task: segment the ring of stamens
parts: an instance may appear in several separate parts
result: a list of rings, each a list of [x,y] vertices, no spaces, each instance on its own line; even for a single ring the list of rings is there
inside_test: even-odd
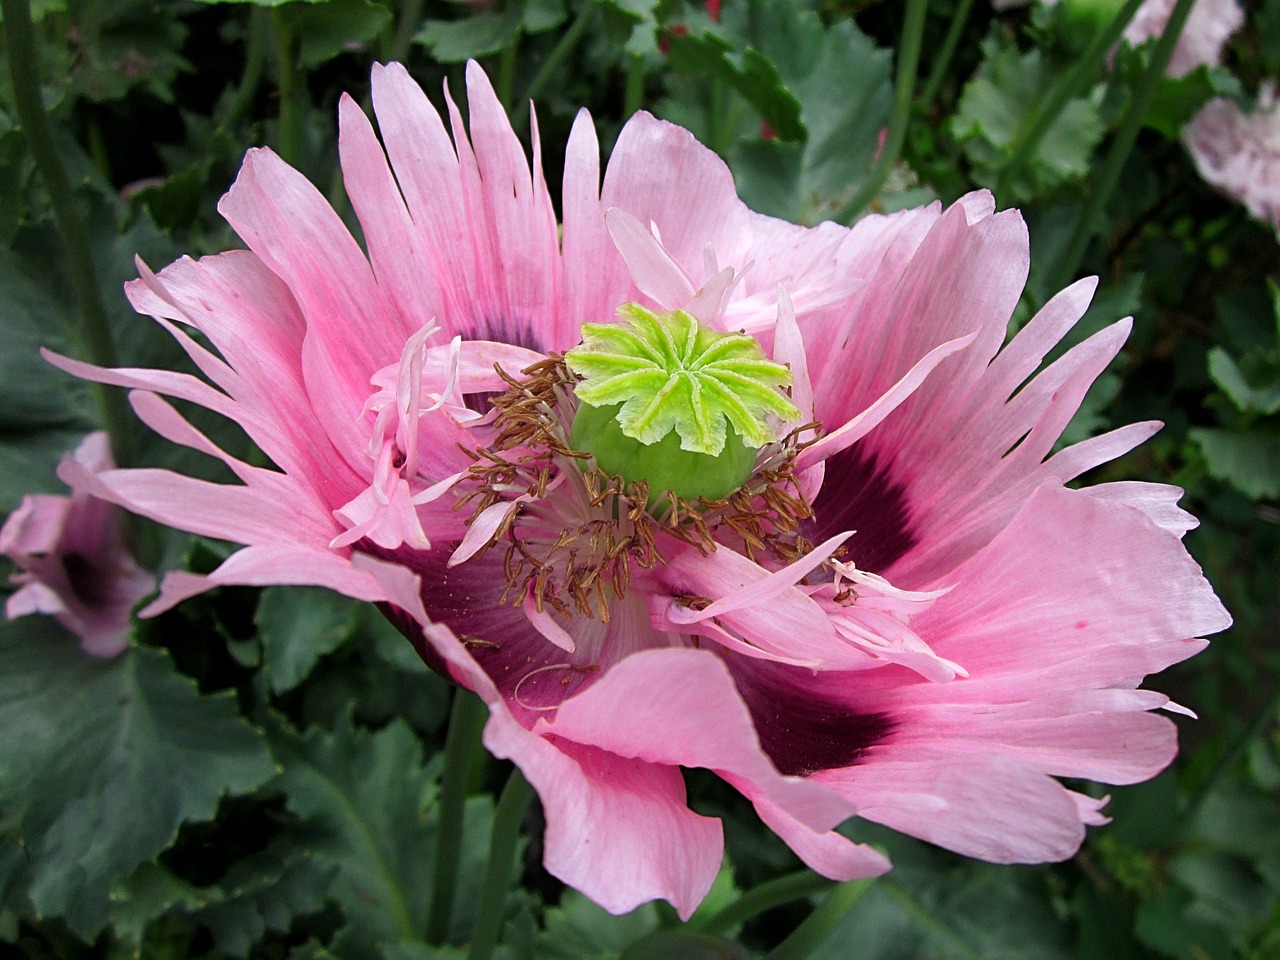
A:
[[[509,388],[490,400],[496,412],[494,441],[489,447],[464,451],[473,459],[467,491],[454,508],[473,507],[468,525],[494,504],[516,501],[477,556],[504,543],[503,571],[507,581],[500,603],[522,604],[530,598],[539,614],[549,608],[567,619],[577,614],[608,622],[610,602],[625,597],[635,567],[646,571],[665,561],[659,545],[663,536],[692,545],[705,554],[715,550],[718,540],[755,558],[768,554],[787,564],[807,554],[813,547],[799,532],[801,523],[814,515],[793,474],[797,453],[818,438],[818,424],[804,424],[764,449],[750,481],[725,499],[687,501],[665,490],[650,503],[651,491],[644,481],[633,482],[599,471],[591,455],[570,449],[567,442],[578,402],[572,389],[577,379],[558,354],[524,369],[520,380],[495,367]],[[562,484],[574,489],[571,495],[554,489]]]

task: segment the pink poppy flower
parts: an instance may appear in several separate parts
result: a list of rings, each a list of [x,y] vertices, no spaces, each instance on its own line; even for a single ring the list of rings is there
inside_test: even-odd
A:
[[[1166,75],[1180,78],[1202,65],[1213,67],[1221,64],[1224,47],[1230,36],[1244,24],[1244,11],[1238,0],[1198,0],[1193,6],[1166,68]],[[1177,0],[1147,0],[1139,8],[1122,35],[1133,46],[1159,37],[1166,28]]]
[[[1177,508],[1174,488],[1123,482],[1071,491],[1062,484],[1151,436],[1156,424],[1131,426],[1054,453],[1053,446],[1087,389],[1123,344],[1128,322],[1106,329],[1028,380],[1088,304],[1094,282],[1081,281],[1055,298],[1001,351],[1028,267],[1027,232],[1017,212],[994,213],[991,195],[811,230],[750,213],[736,196],[728,168],[682,129],[640,113],[623,128],[602,181],[591,119],[580,113],[567,145],[560,224],[543,181],[536,121],[531,168],[481,70],[468,68],[469,133],[451,99],[444,122],[399,65],[374,68],[373,97],[382,139],[351,99],[340,104],[342,164],[369,258],[307,180],[266,150],[252,150],[220,210],[250,248],[143,272],[127,294],[180,341],[209,380],[158,370],[104,370],[54,357],[69,372],[132,388],[136,412],[161,435],[223,459],[242,483],[220,486],[152,469],[79,474],[84,488],[170,525],[247,545],[211,574],[170,573],[150,613],[219,584],[314,583],[381,604],[430,664],[487,701],[486,746],[521,767],[546,808],[545,867],[613,912],[665,897],[687,918],[710,887],[724,853],[720,824],[688,810],[681,767],[705,767],[735,786],[806,864],[835,879],[879,874],[889,861],[833,829],[855,814],[968,854],[1005,863],[1070,857],[1102,803],[1061,786],[1058,775],[1127,783],[1155,775],[1177,750],[1163,695],[1136,688],[1143,677],[1193,654],[1229,620],[1178,538],[1194,521]],[[236,420],[277,466],[269,470],[231,459],[158,395],[193,401]],[[665,422],[670,453],[644,464],[649,442],[606,437],[612,423],[643,434]],[[576,432],[625,473],[606,477],[571,439]],[[663,496],[660,474],[672,461],[682,490]],[[697,499],[739,468],[738,488]],[[200,330],[216,355],[182,329]]]
[[[155,578],[138,566],[125,545],[121,510],[117,506],[79,490],[70,497],[42,494],[27,495],[0,528],[0,551],[21,569],[10,578],[20,588],[7,599],[6,614],[10,620],[33,613],[50,614],[80,638],[82,648],[91,655],[106,658],[117,656],[126,646],[132,607],[154,590]],[[64,459],[60,471],[92,476],[115,467],[105,432],[89,434],[75,451]]]
[[[1263,84],[1253,111],[1245,113],[1235,101],[1224,98],[1214,99],[1202,108],[1184,130],[1183,140],[1204,180],[1244,205],[1255,218],[1271,224],[1280,234],[1280,107],[1272,84]]]

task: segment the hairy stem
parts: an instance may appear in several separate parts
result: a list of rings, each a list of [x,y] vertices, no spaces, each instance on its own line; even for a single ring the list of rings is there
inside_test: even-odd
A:
[[[1120,126],[1064,254],[1059,260],[1047,286],[1048,290],[1059,290],[1075,277],[1089,242],[1095,234],[1100,216],[1116,187],[1124,165],[1135,143],[1143,122],[1163,78],[1165,70],[1195,0],[1177,0],[1166,29],[1154,48],[1149,65],[1140,80]]]
[[[933,101],[947,73],[963,30],[967,23],[973,4],[973,0],[960,0],[957,8],[952,15],[952,19],[942,46],[934,61],[920,97],[922,103],[928,105]]]
[[[750,918],[780,905],[820,893],[832,887],[832,881],[806,869],[771,880],[748,891],[736,900],[700,924],[701,932],[715,937],[726,934]]]
[[[897,161],[904,143],[913,100],[914,87],[918,69],[927,5],[927,0],[907,0],[902,40],[899,46],[895,85],[894,101],[885,141],[878,160],[854,197],[834,219],[838,222],[850,222],[862,213],[880,191]]]
[[[1069,102],[1083,95],[1098,75],[1109,52],[1113,48],[1143,0],[1126,0],[1125,4],[1116,14],[1103,30],[1098,31],[1072,67],[1053,88],[1024,135],[1019,139],[1014,153],[999,174],[995,193],[999,197],[1004,197],[1014,176],[1024,168],[1036,154],[1044,138]]]
[[[781,943],[765,956],[765,960],[803,960],[814,952],[825,941],[871,886],[872,880],[856,880],[836,886],[829,896]]]
[[[469,960],[489,960],[500,938],[503,926],[502,922],[522,820],[534,793],[518,768],[514,768],[497,804],[491,836],[489,860],[486,870],[473,938],[467,956]]]
[[[459,687],[455,693],[446,739],[436,843],[436,858],[432,897],[426,928],[426,941],[434,945],[444,944],[451,922],[461,849],[465,804],[476,758],[480,750],[480,737],[488,712],[482,700],[468,690]]]
[[[273,7],[270,12],[276,52],[279,99],[278,130],[276,149],[281,158],[293,167],[298,167],[301,155],[305,106],[305,90],[304,77],[298,63],[297,44],[284,7]]]

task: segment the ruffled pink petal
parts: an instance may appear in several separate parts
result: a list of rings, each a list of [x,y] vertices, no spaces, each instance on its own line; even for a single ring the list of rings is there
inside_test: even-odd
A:
[[[311,183],[267,149],[249,151],[235,183],[219,203],[219,211],[255,253],[287,285],[307,324],[301,360],[308,395],[339,451],[357,468],[365,440],[357,424],[372,374],[398,356],[411,329],[399,317],[375,279],[370,264],[337,215]]]
[[[826,831],[851,815],[853,808],[829,790],[799,778],[781,776],[760,748],[751,719],[725,665],[711,652],[685,649],[668,649],[639,652],[617,664],[592,687],[562,704],[553,720],[540,722],[537,729],[622,756],[673,766],[703,767],[753,784],[756,791],[784,809],[810,829]]]
[[[140,617],[156,616],[191,597],[220,586],[308,585],[325,587],[355,599],[372,602],[388,599],[379,581],[367,571],[354,567],[349,559],[325,550],[285,545],[263,545],[246,547],[236,552],[209,575],[200,575],[184,571],[172,571],[164,577],[159,596],[140,612]]]
[[[786,842],[801,860],[814,871],[833,880],[842,881],[879,876],[888,871],[892,865],[886,856],[869,845],[854,843],[835,831],[816,831],[806,826],[768,798],[757,794],[750,784],[729,780],[752,801],[758,814],[766,826]]]
[[[1033,863],[1059,861],[1074,855],[1085,834],[1079,809],[1070,792],[1031,765],[1017,759],[951,748],[941,751],[923,752],[906,762],[880,758],[854,768],[820,774],[817,779],[839,789],[857,805],[860,816],[965,855],[997,863]]]
[[[403,337],[444,313],[436,275],[431,266],[428,253],[422,249],[423,237],[412,220],[369,119],[354,100],[344,94],[339,103],[340,132],[339,146],[345,186],[360,223],[377,283],[393,305]]]
[[[642,224],[656,223],[661,231],[662,244],[674,261],[688,268],[702,265],[705,245],[713,245],[721,264],[746,264],[753,227],[749,211],[737,196],[731,173],[721,159],[697,141],[686,130],[642,112],[634,115],[620,133],[604,179],[601,198],[604,208],[618,207]],[[691,277],[696,288],[708,277]],[[671,190],[671,184],[680,184],[679,190]]]
[[[694,297],[696,292],[694,285],[656,236],[638,220],[622,209],[614,207],[606,212],[605,222],[613,241],[623,258],[634,281],[641,292],[665,310],[683,309]]]
[[[358,562],[381,580],[391,602],[412,616],[453,675],[483,698],[491,710],[484,736],[485,745],[495,756],[513,760],[539,793],[547,820],[544,863],[550,873],[580,890],[611,912],[624,913],[651,899],[665,898],[687,919],[711,887],[723,856],[723,841],[719,823],[688,810],[682,777],[677,767],[625,758],[601,749],[532,732],[515,720],[494,684],[449,629],[431,624],[422,606],[417,579],[406,568],[362,558]]]
[[[1117,481],[1084,488],[1084,492],[1096,498],[1133,507],[1141,511],[1157,526],[1181,538],[1188,531],[1198,526],[1199,521],[1192,515],[1177,505],[1184,491],[1177,486],[1137,481]]]

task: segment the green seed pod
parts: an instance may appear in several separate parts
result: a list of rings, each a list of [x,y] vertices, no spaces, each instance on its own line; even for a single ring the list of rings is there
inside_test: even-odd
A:
[[[656,443],[647,445],[626,435],[616,418],[622,405],[599,407],[582,404],[573,422],[570,443],[574,449],[593,454],[602,471],[610,475],[617,474],[631,481],[642,480],[648,483],[654,503],[667,489],[688,502],[696,499],[719,500],[728,496],[750,479],[758,451],[746,445],[736,433],[730,432],[720,456],[681,450],[678,434],[672,432]]]
[[[658,314],[633,303],[618,308],[622,323],[583,325],[584,343],[566,353],[566,364],[583,379],[574,389],[581,404],[571,430],[572,448],[594,455],[602,470],[633,482],[645,480],[655,498],[668,489],[684,499],[723,499],[750,479],[759,447],[777,438],[764,419],[765,413],[793,423],[803,416],[779,389],[791,383],[790,370],[765,358],[757,341],[744,333],[719,333],[704,327],[684,310]]]

